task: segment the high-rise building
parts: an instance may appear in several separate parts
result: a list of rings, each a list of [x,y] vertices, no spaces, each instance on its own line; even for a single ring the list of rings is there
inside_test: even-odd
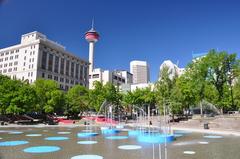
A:
[[[149,67],[146,61],[131,61],[130,64],[130,73],[134,74],[133,75],[133,84],[144,83],[148,83],[150,80]]]
[[[79,84],[88,87],[89,83],[88,76],[88,68],[89,62],[78,57],[67,51],[64,46],[50,40],[44,35],[36,31],[28,33],[21,36],[21,43],[16,45],[1,49],[0,50],[0,74],[6,75],[17,79],[26,80],[30,83],[33,83],[37,78],[41,78],[54,80],[58,82],[61,89],[67,90],[74,85]]]
[[[168,69],[169,78],[172,80],[175,76],[181,76],[185,71],[185,69],[184,68],[180,68],[170,60],[166,60],[160,65],[159,76],[159,80],[161,77],[161,73],[164,67],[167,67]]]

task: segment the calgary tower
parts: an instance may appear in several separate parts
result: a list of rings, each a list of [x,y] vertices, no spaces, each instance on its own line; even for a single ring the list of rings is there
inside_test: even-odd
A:
[[[89,63],[90,61],[89,69],[89,73],[92,73],[94,68],[94,45],[98,40],[99,39],[99,35],[95,29],[94,28],[94,21],[92,21],[92,28],[88,31],[85,33],[85,38],[89,43]]]

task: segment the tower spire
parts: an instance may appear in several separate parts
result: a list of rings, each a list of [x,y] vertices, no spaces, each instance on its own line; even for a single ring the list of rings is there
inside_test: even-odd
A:
[[[92,29],[94,29],[94,17],[92,20]]]

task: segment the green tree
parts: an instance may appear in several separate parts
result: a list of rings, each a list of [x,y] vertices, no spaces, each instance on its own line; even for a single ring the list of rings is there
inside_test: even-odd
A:
[[[89,97],[88,90],[84,87],[80,85],[76,85],[69,89],[69,90],[66,95],[67,103],[66,113],[67,115],[71,115],[75,118],[77,118],[79,114],[81,115],[84,111],[88,110]]]
[[[104,93],[105,94],[104,88],[102,83],[98,81],[95,81],[94,84],[94,89],[90,90],[89,93],[89,104],[91,108],[98,112],[101,106],[105,99]]]
[[[57,82],[53,81],[54,80],[37,79],[34,84],[33,87],[35,89],[37,97],[37,101],[36,110],[43,113],[50,113],[54,112],[55,109],[53,109],[58,107],[58,105],[57,104],[63,101],[60,99],[59,98],[54,96],[55,93],[55,95],[58,94],[58,95],[61,93],[57,93],[55,92],[60,91],[58,86]],[[56,101],[57,98],[61,101]]]
[[[177,75],[173,75],[172,77],[174,78],[170,78],[170,76],[169,67],[165,66],[166,67],[163,67],[160,73],[160,77],[158,82],[156,82],[155,87],[156,97],[158,105],[159,106],[161,111],[163,111],[164,106],[166,106],[168,112],[171,113],[172,117],[173,119],[174,117],[174,115],[177,114],[181,113],[182,109],[181,110],[181,105],[179,101],[181,94],[177,87],[176,88],[176,83]]]
[[[34,110],[34,106],[36,101],[36,94],[33,88],[27,83],[25,83],[19,80],[12,80],[8,77],[0,75],[0,108],[1,114],[18,114],[23,113],[30,112]]]

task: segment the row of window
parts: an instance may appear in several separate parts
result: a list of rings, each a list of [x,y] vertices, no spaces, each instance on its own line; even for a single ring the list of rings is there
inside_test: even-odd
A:
[[[7,61],[9,60],[7,59],[12,60],[14,59],[14,56],[10,56],[10,57],[1,58],[0,61],[0,62]],[[19,55],[15,55],[15,59],[18,59]]]
[[[17,71],[17,67],[13,67],[15,68],[11,68],[0,70],[0,74],[3,73],[10,73],[14,71]]]
[[[55,56],[55,61],[53,65],[53,54],[48,53],[44,51],[43,50],[42,55],[41,68],[55,73],[59,73],[63,75],[64,73],[64,67],[65,69],[65,75],[72,77],[74,77],[74,73],[75,74],[75,78],[79,78],[79,69],[80,71],[80,79],[83,79],[83,74],[84,72],[85,73],[85,77],[86,79],[87,72],[87,68],[85,68],[81,65],[77,63],[71,62],[70,60],[66,60],[57,56]],[[59,69],[59,64],[60,66],[60,72]],[[83,72],[83,68],[85,71]],[[77,67],[76,68],[76,69],[73,68]],[[47,57],[48,55],[48,59]],[[71,66],[71,70],[70,68]]]
[[[65,79],[61,77],[59,78],[58,76],[54,76],[50,74],[46,75],[45,73],[42,73],[42,78],[45,78],[52,79],[58,82],[59,81],[63,83],[64,83],[64,82],[68,84],[73,84],[71,85],[75,84],[79,84],[79,82],[77,81],[66,79]]]
[[[11,66],[13,66],[14,64],[14,66],[18,65],[18,62],[16,60],[14,63],[10,62],[11,63],[0,64],[0,68]]]
[[[113,79],[121,82],[125,83],[125,79],[117,76],[115,74],[113,78]]]
[[[15,53],[13,52],[18,53],[19,51],[19,49],[10,51],[4,53],[3,54],[2,52],[0,56],[4,56],[5,54],[5,56],[11,54]]]

